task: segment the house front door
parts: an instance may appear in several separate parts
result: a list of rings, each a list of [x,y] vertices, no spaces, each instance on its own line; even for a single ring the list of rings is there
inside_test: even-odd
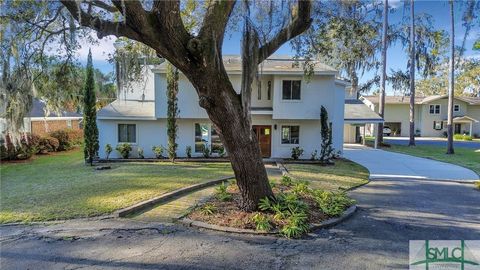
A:
[[[459,123],[455,124],[454,125],[454,134],[461,134],[461,124],[457,124]]]
[[[267,158],[271,156],[271,126],[267,125],[255,125],[252,127],[257,137],[260,146],[262,157]]]

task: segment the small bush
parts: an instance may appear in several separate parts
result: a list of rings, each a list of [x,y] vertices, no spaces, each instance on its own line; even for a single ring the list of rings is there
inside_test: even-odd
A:
[[[471,141],[473,140],[472,136],[464,134],[454,134],[454,140],[458,140]]]
[[[163,155],[165,148],[161,145],[159,146],[154,146],[152,147],[152,151],[153,151],[157,159],[160,159],[164,157]]]
[[[297,160],[302,156],[304,151],[303,148],[297,146],[297,147],[292,148],[291,153],[291,155],[292,159]]]
[[[31,133],[26,133],[21,136],[20,141],[18,145],[14,146],[9,135],[5,136],[5,140],[0,146],[0,160],[21,160],[28,159],[36,153],[38,152],[38,147],[40,138],[36,135],[30,134]]]
[[[285,175],[283,176],[282,176],[281,180],[281,184],[288,187],[292,185],[293,184],[293,180],[291,179],[292,178],[286,175]]]
[[[58,150],[59,146],[59,142],[56,138],[48,136],[46,137],[41,137],[39,140],[38,146],[37,153],[44,154],[48,153],[49,152],[54,152]]]
[[[209,158],[211,155],[211,153],[210,148],[208,144],[204,144],[202,148],[203,157],[205,158]]]
[[[59,145],[58,150],[60,151],[64,151],[68,150],[72,148],[74,144],[70,141],[69,137],[69,133],[65,130],[57,130],[49,133],[50,136],[55,138],[59,141]]]
[[[264,231],[267,232],[271,230],[272,226],[270,223],[270,219],[265,215],[261,213],[257,213],[252,217],[252,221],[254,222],[256,226],[256,230],[260,231]]]
[[[298,238],[300,237],[304,234],[308,232],[309,228],[307,221],[307,215],[303,212],[297,212],[299,213],[294,213],[287,219],[287,223],[284,225],[280,231],[281,234],[288,238]]]
[[[217,207],[214,205],[210,203],[208,203],[201,207],[200,212],[204,215],[210,215],[214,214],[217,210]]]
[[[322,191],[318,190],[314,196],[317,203],[321,210],[326,214],[330,216],[338,216],[342,214],[347,208],[355,203],[355,200],[351,199],[347,196],[345,192],[341,192],[337,193],[328,191]]]
[[[192,148],[191,146],[187,146],[186,148],[186,152],[187,158],[191,158],[192,156]]]
[[[309,194],[313,191],[312,190],[309,186],[309,182],[305,181],[298,181],[293,184],[292,192],[296,194],[305,195]]]
[[[215,190],[217,199],[218,199],[221,201],[229,201],[232,199],[232,195],[231,194],[227,192],[227,186],[224,181],[223,183],[216,187]]]
[[[224,157],[225,157],[227,153],[224,147],[222,145],[221,149],[220,147],[219,156],[223,158]]]
[[[130,144],[126,143],[121,143],[116,146],[116,149],[122,157],[123,158],[128,160],[129,154],[132,150],[132,146]]]
[[[75,129],[67,129],[66,131],[68,135],[68,138],[71,144],[77,146],[77,145],[81,145],[83,142],[84,137],[83,130]]]
[[[113,150],[112,146],[110,144],[106,144],[105,147],[105,152],[107,161],[108,160],[110,155]]]
[[[311,154],[310,160],[313,161],[317,159],[318,152],[316,151],[318,150],[314,150]]]
[[[137,151],[138,155],[140,159],[144,159],[144,152],[143,148],[139,147],[138,146]]]

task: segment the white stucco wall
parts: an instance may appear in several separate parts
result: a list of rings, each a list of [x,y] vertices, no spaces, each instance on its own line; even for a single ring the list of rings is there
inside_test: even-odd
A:
[[[124,88],[120,90],[119,94],[118,99],[127,100],[142,100],[144,94],[144,100],[154,100],[155,98],[154,73],[148,67],[145,72],[144,79],[139,81],[131,82],[126,84]]]

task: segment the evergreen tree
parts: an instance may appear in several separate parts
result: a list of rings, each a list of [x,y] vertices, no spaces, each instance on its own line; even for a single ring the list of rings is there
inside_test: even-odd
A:
[[[332,123],[328,123],[328,113],[325,107],[323,105],[321,108],[320,118],[321,124],[321,139],[322,137],[320,156],[320,161],[323,163],[328,163],[332,161],[334,149],[332,145]]]
[[[98,154],[99,147],[98,136],[98,129],[96,123],[96,102],[95,87],[94,72],[93,68],[91,51],[89,51],[87,63],[86,78],[83,96],[84,96],[84,109],[83,113],[84,131],[84,157],[87,162],[93,165],[93,160]]]

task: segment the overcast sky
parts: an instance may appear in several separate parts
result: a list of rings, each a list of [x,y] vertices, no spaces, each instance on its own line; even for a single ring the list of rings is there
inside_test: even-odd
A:
[[[94,66],[104,72],[112,72],[113,66],[107,61],[108,55],[114,51],[113,43],[115,39],[111,37],[106,37],[98,41],[99,45],[90,45],[85,42],[81,44],[81,48],[79,51],[79,56],[82,63],[86,62],[88,50],[91,46]],[[434,28],[441,29],[450,32],[449,17],[449,7],[447,1],[416,1],[415,8],[416,14],[427,13],[433,16],[434,20]],[[404,49],[400,44],[396,44],[388,49],[387,62],[387,71],[394,69],[406,69],[407,57]],[[240,34],[235,33],[231,35],[226,35],[224,42],[223,49],[224,54],[240,54]],[[472,30],[467,38],[466,48],[467,50],[465,54],[468,57],[480,58],[480,51],[472,51],[474,40],[480,37],[480,30],[477,25]],[[461,19],[463,10],[460,6],[460,2],[455,2],[457,6],[455,16],[456,21],[455,26],[456,36],[455,41],[457,45],[460,45],[465,32]],[[398,23],[404,15],[403,1],[397,0],[390,0],[389,6],[395,8],[394,12],[389,14],[389,23]],[[294,53],[289,44],[285,44],[275,53],[285,55],[293,55]],[[369,80],[375,72],[371,71],[361,76],[360,81],[363,82]],[[389,93],[393,93],[387,85]]]

